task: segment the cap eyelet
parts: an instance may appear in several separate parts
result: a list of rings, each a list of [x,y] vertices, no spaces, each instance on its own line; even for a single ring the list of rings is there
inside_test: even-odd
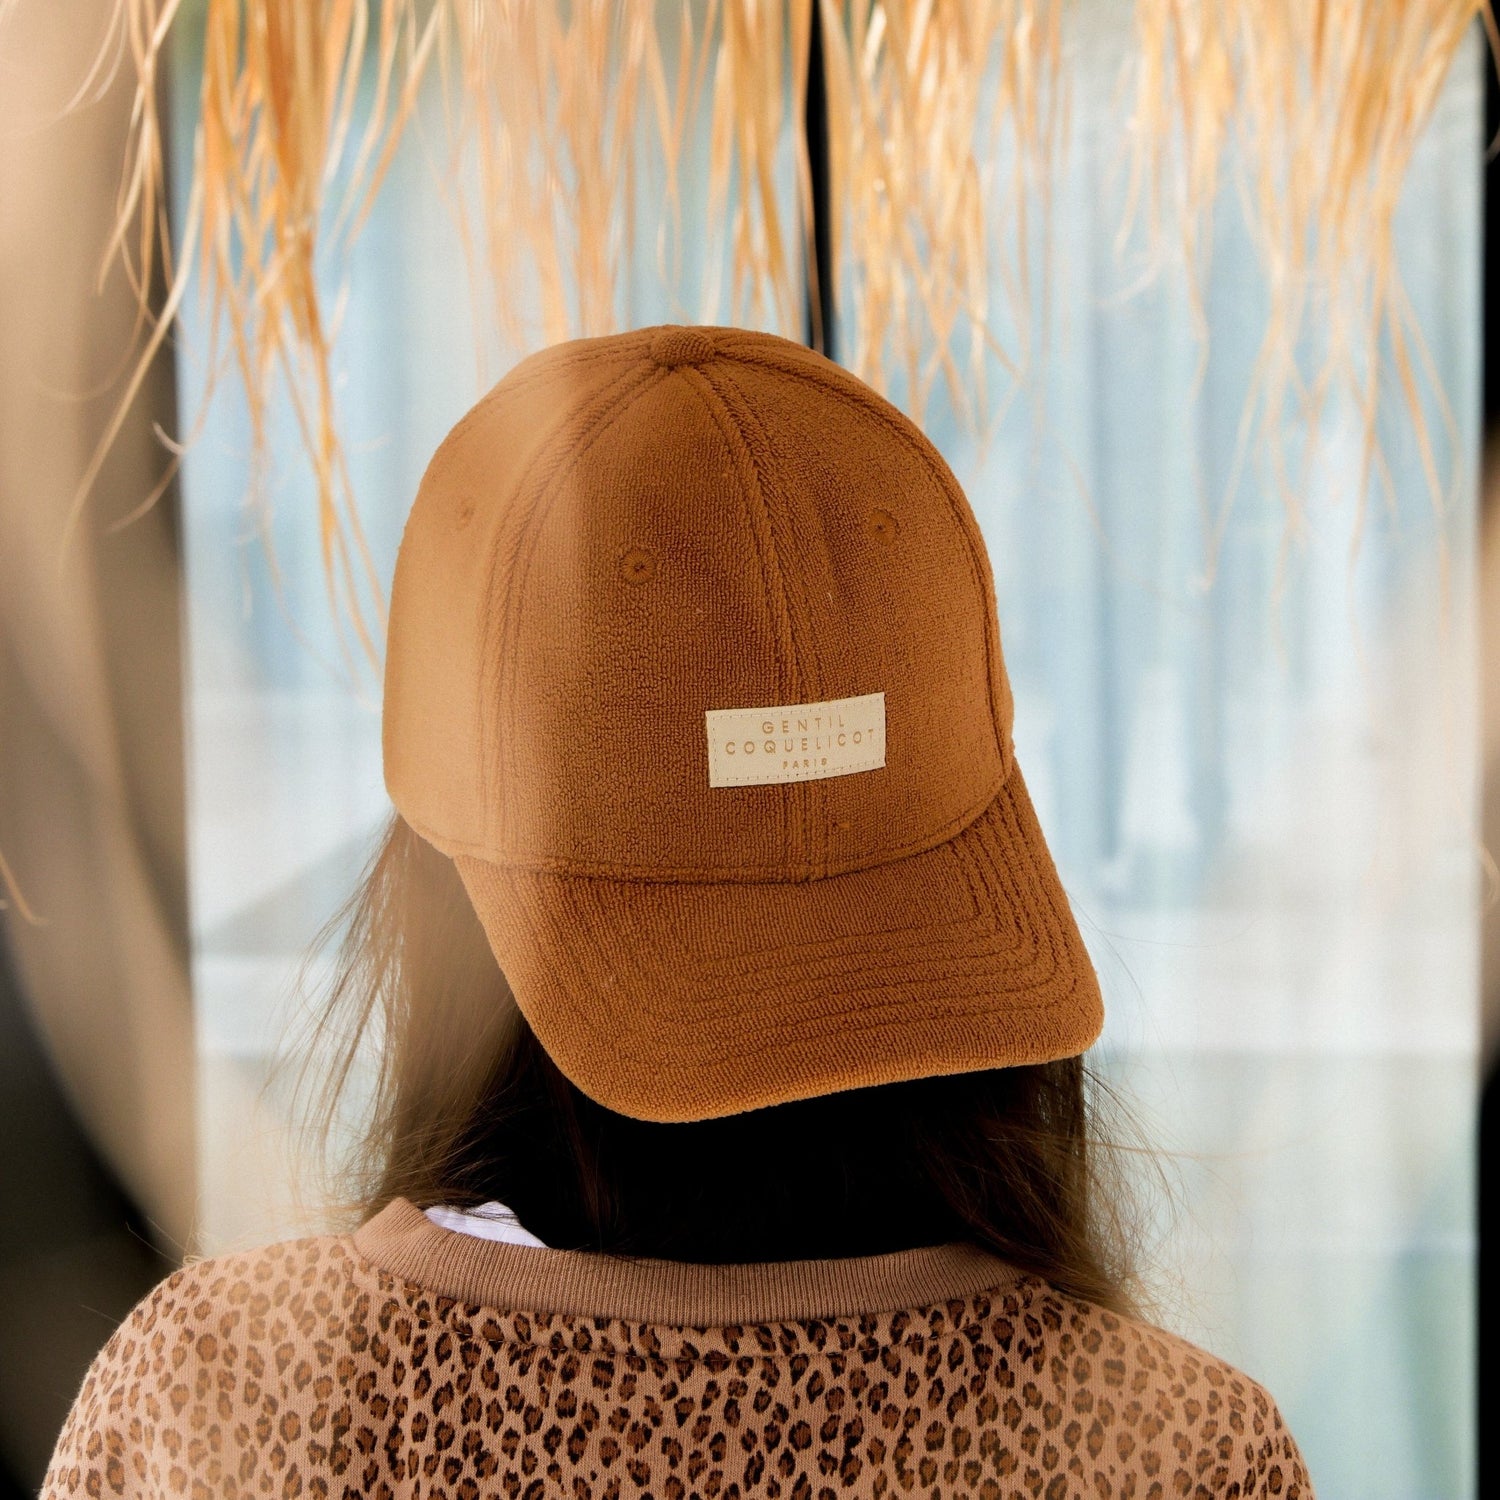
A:
[[[646,582],[654,576],[656,569],[656,560],[653,554],[644,548],[635,547],[629,549],[622,554],[620,561],[620,575],[626,582],[637,584]]]
[[[895,516],[884,508],[876,507],[869,512],[865,521],[865,529],[873,538],[887,545],[894,540],[899,530],[899,524]]]

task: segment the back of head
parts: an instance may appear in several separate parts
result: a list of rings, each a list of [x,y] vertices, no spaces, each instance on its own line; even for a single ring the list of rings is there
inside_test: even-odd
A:
[[[1110,1197],[1097,1192],[1082,1055],[1103,1025],[1099,988],[1017,766],[990,564],[969,503],[937,450],[905,416],[845,370],[791,340],[741,329],[668,326],[556,345],[522,362],[454,428],[429,465],[403,536],[392,595],[384,712],[385,777],[398,813],[355,906],[334,1000],[353,1014],[346,1040],[378,1016],[384,1048],[364,1152],[365,1203],[503,1200],[548,1244],[704,1262],[843,1256],[970,1238],[1099,1302],[1125,1296]]]

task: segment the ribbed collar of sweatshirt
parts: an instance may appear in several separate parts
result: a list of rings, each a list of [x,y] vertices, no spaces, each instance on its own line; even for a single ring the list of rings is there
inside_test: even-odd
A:
[[[972,1245],[959,1243],[857,1258],[714,1265],[620,1257],[492,1241],[440,1227],[407,1200],[398,1197],[354,1233],[354,1245],[375,1265],[463,1303],[691,1327],[849,1317],[941,1303],[1011,1284],[1020,1274],[1008,1263]]]

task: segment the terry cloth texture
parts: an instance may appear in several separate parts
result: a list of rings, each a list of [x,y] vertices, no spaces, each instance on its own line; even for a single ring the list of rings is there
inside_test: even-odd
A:
[[[429,464],[404,530],[392,588],[383,721],[385,784],[406,821],[454,860],[522,1012],[560,1069],[597,1101],[628,1115],[660,1121],[707,1118],[848,1088],[1080,1054],[1102,1029],[1100,989],[1012,755],[1012,694],[1003,663],[990,562],[969,502],[936,448],[901,412],[840,366],[793,341],[740,328],[665,326],[559,344],[523,360],[452,431]]]
[[[860,1259],[719,1267],[611,1258],[486,1241],[438,1228],[413,1204],[398,1198],[352,1235],[298,1240],[194,1264],[167,1279],[135,1309],[95,1360],[58,1441],[41,1497],[291,1496],[617,1497],[952,1497],[1312,1497],[1300,1451],[1269,1394],[1248,1376],[1176,1336],[1066,1296],[972,1247],[953,1245]]]

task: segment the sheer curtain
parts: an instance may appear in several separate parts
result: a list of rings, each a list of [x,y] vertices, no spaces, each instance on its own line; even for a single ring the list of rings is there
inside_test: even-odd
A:
[[[1022,764],[1105,986],[1109,1020],[1095,1062],[1136,1104],[1174,1188],[1158,1213],[1152,1252],[1159,1320],[1235,1361],[1271,1388],[1303,1443],[1320,1497],[1455,1496],[1472,1492],[1473,1165],[1478,989],[1474,648],[1482,55],[1477,36],[1454,70],[1413,166],[1399,216],[1399,256],[1455,425],[1427,404],[1453,494],[1435,508],[1397,391],[1381,408],[1388,482],[1371,490],[1353,546],[1362,439],[1355,410],[1335,394],[1309,434],[1288,428],[1305,524],[1288,547],[1287,514],[1262,465],[1235,466],[1239,424],[1265,313],[1265,287],[1233,192],[1224,193],[1205,292],[1210,338],[1204,363],[1181,276],[1168,271],[1139,287],[1138,247],[1115,250],[1123,191],[1113,81],[1130,39],[1128,14],[1090,5],[1068,39],[1073,123],[1052,184],[1052,248],[1028,307],[1038,357],[985,445],[939,400],[923,418],[967,489],[991,549]],[[189,637],[190,827],[204,1251],[307,1227],[286,1193],[277,1103],[255,1104],[304,945],[353,882],[387,808],[379,768],[378,705],[338,682],[308,484],[284,413],[268,492],[282,588],[274,589],[243,499],[248,432],[242,406],[226,391],[188,456],[184,478]],[[419,138],[404,145],[355,262],[340,345],[341,401],[354,442],[354,475],[385,576],[423,465],[445,431],[503,368],[476,363],[465,269]],[[698,300],[709,274],[689,234],[677,285],[644,267],[622,291],[621,324],[716,319]],[[185,411],[193,413],[208,335],[193,314],[179,356]],[[1226,496],[1231,500],[1211,578],[1208,538]],[[191,119],[174,142],[185,184]],[[684,222],[703,201],[685,170]],[[187,47],[177,98],[195,97]]]

